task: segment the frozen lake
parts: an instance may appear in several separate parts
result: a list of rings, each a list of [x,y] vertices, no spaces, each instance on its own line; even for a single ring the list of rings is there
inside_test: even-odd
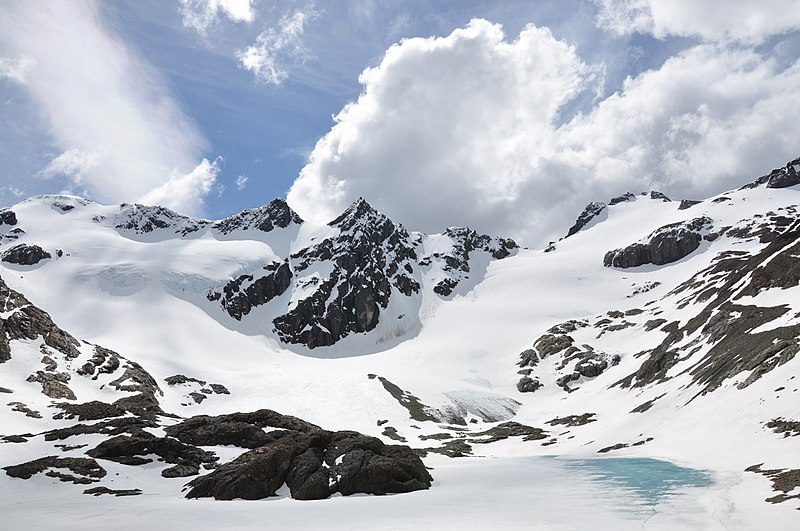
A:
[[[169,492],[163,490],[164,481],[153,481],[154,470],[108,463],[110,480],[102,482],[111,488],[142,488],[144,495],[123,498],[93,497],[81,494],[84,487],[62,484],[39,488],[54,481],[41,475],[29,480],[3,481],[0,496],[4,519],[13,528],[41,528],[55,524],[64,529],[126,529],[137,528],[181,530],[278,528],[288,526],[297,529],[550,529],[723,529],[733,521],[742,529],[742,521],[724,510],[723,492],[706,472],[680,467],[662,460],[636,458],[568,459],[541,457],[468,458],[454,459],[434,457],[426,460],[435,478],[434,487],[428,491],[381,497],[363,496],[339,497],[318,501],[296,501],[286,497],[257,501],[184,500],[179,493],[184,480],[176,480]]]

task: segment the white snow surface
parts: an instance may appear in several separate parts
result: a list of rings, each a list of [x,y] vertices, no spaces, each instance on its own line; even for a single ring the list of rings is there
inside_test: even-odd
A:
[[[574,336],[621,358],[614,370],[572,384],[579,389],[569,394],[545,379],[557,369],[546,359],[535,370],[547,385],[533,394],[517,392],[519,354],[552,326],[570,319],[594,318],[612,310],[644,308],[707,266],[722,249],[757,250],[765,246],[756,239],[736,240],[723,236],[674,264],[620,270],[602,266],[604,252],[629,245],[666,224],[708,215],[717,228],[800,202],[800,190],[759,188],[727,193],[728,201],[707,201],[682,211],[677,204],[645,199],[609,206],[606,218],[556,244],[555,251],[523,250],[508,258],[475,265],[482,278],[445,299],[425,293],[417,303],[393,302],[376,331],[347,337],[332,347],[313,349],[282,345],[270,331],[275,311],[267,306],[254,311],[246,326],[239,326],[204,297],[208,289],[332,234],[332,228],[309,226],[264,234],[239,231],[218,239],[209,227],[187,236],[130,239],[97,218],[112,219],[120,209],[67,197],[76,208],[64,213],[53,207],[54,196],[35,197],[12,207],[24,232],[14,243],[38,244],[53,256],[33,266],[0,265],[0,276],[76,338],[107,347],[142,365],[164,388],[163,409],[186,416],[270,408],[331,429],[349,429],[386,439],[376,421],[387,420],[414,448],[438,445],[417,437],[447,431],[433,422],[418,422],[368,373],[382,376],[431,407],[463,409],[478,422],[463,429],[481,431],[492,427],[476,414],[484,409],[521,423],[546,429],[557,445],[517,438],[472,448],[477,456],[452,459],[430,454],[425,459],[435,480],[431,490],[384,497],[353,496],[303,503],[284,496],[260,502],[184,500],[180,491],[186,479],[161,479],[161,462],[135,468],[104,461],[109,488],[142,488],[144,495],[127,498],[81,495],[83,486],[63,484],[40,474],[27,481],[0,476],[0,507],[8,529],[39,528],[56,524],[63,529],[243,529],[284,524],[303,529],[501,529],[796,529],[800,524],[797,499],[775,505],[763,501],[774,494],[766,477],[743,469],[762,462],[765,468],[800,468],[799,437],[784,438],[763,426],[776,416],[800,420],[800,356],[741,390],[732,382],[693,400],[698,391],[680,363],[671,370],[668,382],[637,388],[610,387],[642,364],[635,354],[658,345],[664,335],[642,332],[643,314],[635,326],[597,339],[598,329],[580,329]],[[643,512],[627,494],[563,467],[562,460],[600,457],[597,450],[618,443],[631,443],[651,437],[652,441],[606,455],[652,457],[708,471],[715,481],[710,487],[694,489]],[[0,408],[3,434],[40,432],[56,424],[37,383],[19,383],[39,365],[39,349],[17,345],[13,359],[0,367],[0,386],[13,389]],[[178,373],[227,386],[231,395],[212,395],[201,404],[186,405],[185,390],[165,385],[164,378]],[[791,310],[772,327],[798,322],[800,291],[795,289],[766,291],[739,304],[787,305]],[[0,444],[0,467],[46,455],[39,438],[25,444]],[[572,428],[545,424],[554,417],[594,412],[598,421]],[[43,420],[29,419],[4,404],[21,401],[43,412]],[[73,386],[80,402],[103,398],[103,392],[90,384]],[[684,322],[693,315],[690,308],[662,308],[662,318]],[[664,394],[645,414],[629,414],[635,406]],[[424,243],[426,253],[447,248],[439,235]],[[636,288],[657,281],[660,286],[635,295]],[[287,293],[276,304],[294,304]],[[83,436],[79,442],[91,444],[94,436]]]

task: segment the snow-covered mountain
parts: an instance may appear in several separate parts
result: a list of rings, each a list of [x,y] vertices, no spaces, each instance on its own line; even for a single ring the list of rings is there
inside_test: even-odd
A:
[[[411,232],[359,199],[328,225],[304,221],[281,199],[218,221],[192,219],[164,208],[130,204],[108,206],[71,196],[37,196],[0,211],[0,294],[5,302],[0,315],[0,389],[9,399],[0,410],[5,444],[0,444],[3,488],[30,497],[49,490],[84,508],[83,487],[51,482],[51,478],[127,494],[140,490],[168,498],[173,511],[189,477],[188,497],[259,498],[277,493],[305,499],[356,493],[408,492],[431,487],[416,500],[446,492],[455,471],[486,456],[507,459],[536,455],[657,457],[709,471],[714,477],[713,504],[697,510],[719,525],[753,527],[764,519],[790,529],[800,506],[798,365],[800,345],[800,163],[798,159],[740,188],[703,200],[671,200],[659,192],[631,193],[588,205],[562,239],[543,250],[522,249],[513,241],[454,226],[435,236]],[[471,456],[452,465],[448,458]]]

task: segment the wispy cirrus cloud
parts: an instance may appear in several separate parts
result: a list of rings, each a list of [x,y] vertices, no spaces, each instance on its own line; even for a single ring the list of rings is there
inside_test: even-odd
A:
[[[126,201],[149,194],[175,179],[175,175],[188,175],[194,171],[208,146],[206,139],[192,120],[185,115],[162,76],[121,39],[107,24],[100,4],[93,1],[76,2],[44,1],[36,2],[12,1],[5,3],[3,16],[0,20],[0,57],[22,58],[23,69],[5,69],[24,82],[21,86],[29,95],[52,141],[63,152],[38,172],[41,177],[64,180],[64,186],[80,186],[82,191],[101,201]],[[208,179],[198,179],[198,190],[190,190],[186,187],[172,187],[171,204],[189,213],[198,213],[203,203],[197,198],[206,192]]]
[[[277,25],[268,27],[258,35],[255,43],[235,53],[241,67],[253,73],[260,82],[276,85],[281,84],[288,76],[288,68],[292,65],[302,64],[310,55],[303,41],[303,37],[307,23],[319,17],[319,12],[311,6],[283,16]]]
[[[85,151],[75,148],[67,150],[50,161],[47,166],[38,173],[38,176],[45,178],[51,178],[59,176],[64,176],[69,177],[74,185],[81,185],[86,176],[100,163],[101,157],[100,151]]]
[[[17,57],[11,58],[0,58],[0,78],[5,78],[24,85],[27,81],[27,75],[31,68],[35,66],[36,62],[34,58],[26,55],[18,55]]]
[[[184,26],[194,29],[201,35],[205,37],[209,28],[219,21],[222,16],[235,23],[249,23],[253,21],[255,14],[251,0],[181,0],[181,13]]]

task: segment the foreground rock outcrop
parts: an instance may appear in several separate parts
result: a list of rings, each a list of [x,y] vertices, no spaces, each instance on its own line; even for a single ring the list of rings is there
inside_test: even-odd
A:
[[[303,420],[264,409],[249,413],[237,413],[219,416],[198,416],[166,429],[167,433],[186,443],[201,445],[232,445],[252,449],[230,462],[219,466],[216,470],[189,483],[191,489],[186,496],[190,498],[211,497],[222,500],[241,499],[260,499],[272,496],[285,484],[295,499],[324,499],[337,492],[346,495],[358,493],[375,494],[400,493],[430,488],[432,478],[418,456],[408,446],[386,445],[378,439],[351,431],[330,432]]]

